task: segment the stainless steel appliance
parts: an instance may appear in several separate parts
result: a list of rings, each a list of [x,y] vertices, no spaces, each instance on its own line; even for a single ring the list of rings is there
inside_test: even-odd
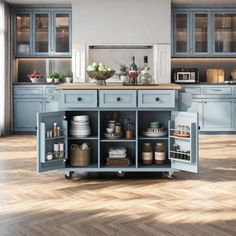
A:
[[[197,68],[174,68],[172,72],[172,82],[177,83],[198,83],[199,81],[199,69]]]

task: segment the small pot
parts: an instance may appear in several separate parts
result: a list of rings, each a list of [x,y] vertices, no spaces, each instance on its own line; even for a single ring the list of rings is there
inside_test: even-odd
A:
[[[47,78],[47,83],[53,83],[53,78]]]
[[[57,78],[54,78],[54,83],[59,83],[59,80],[61,79]]]
[[[72,77],[65,77],[65,82],[68,83],[72,83]]]

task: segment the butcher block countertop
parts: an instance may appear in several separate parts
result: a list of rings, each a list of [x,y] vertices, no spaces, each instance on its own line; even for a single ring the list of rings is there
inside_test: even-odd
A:
[[[63,83],[65,84],[58,85],[56,88],[59,90],[84,90],[88,89],[103,90],[144,90],[181,90],[182,88],[182,86],[177,84],[170,84],[172,83],[166,84],[159,84],[144,86],[140,85],[136,86],[132,86],[114,85],[98,85],[90,83],[69,83],[71,84]]]

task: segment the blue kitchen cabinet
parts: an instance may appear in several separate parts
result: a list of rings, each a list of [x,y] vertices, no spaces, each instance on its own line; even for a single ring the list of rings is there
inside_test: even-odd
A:
[[[43,111],[44,103],[42,99],[32,99],[26,98],[23,99],[19,98],[15,98],[14,101],[14,114],[13,118],[14,122],[14,131],[17,132],[35,132],[36,130],[36,116],[38,112],[42,112]]]
[[[172,10],[172,57],[235,57],[236,53],[236,45],[234,35],[236,30],[234,22],[236,8],[228,7],[214,7],[210,8],[201,6],[203,7],[174,7]]]
[[[203,105],[203,129],[210,131],[222,131],[220,130],[229,131],[233,131],[234,129],[233,118],[234,120],[233,113],[233,101],[230,99],[204,99],[202,103]]]
[[[35,132],[36,122],[36,115],[38,112],[53,111],[58,111],[59,109],[58,92],[55,86],[51,85],[50,86],[46,85],[14,85],[13,104],[13,109],[14,125],[14,129],[13,127],[14,132]]]
[[[71,93],[71,99],[67,100],[72,103],[63,111],[38,113],[37,126],[38,152],[38,172],[42,172],[59,169],[70,173],[75,172],[116,172],[120,173],[125,172],[169,172],[170,176],[175,170],[181,170],[198,173],[198,114],[190,112],[181,112],[175,111],[175,107],[162,107],[156,108],[152,106],[151,99],[148,107],[139,107],[138,96],[132,96],[133,92],[138,92],[128,90],[121,94],[119,90],[92,90],[96,94],[95,99],[96,106],[92,107],[86,107],[82,106],[78,103],[77,98],[81,91],[85,92],[80,95],[91,94],[91,90],[86,90],[59,90],[59,97],[63,98],[65,94],[70,98],[69,94]],[[134,139],[129,139],[122,138],[115,140],[104,139],[104,134],[106,126],[107,118],[113,112],[118,112],[121,119],[128,117],[134,126]],[[164,142],[166,147],[166,163],[162,165],[143,165],[141,160],[142,154],[142,146],[145,141],[150,141],[154,144],[157,142]],[[84,142],[89,142],[91,146],[91,161],[90,165],[83,167],[70,166],[70,145],[75,144],[79,145]],[[126,167],[112,167],[106,166],[106,162],[108,149],[113,146],[126,146],[128,155],[131,160],[131,165]],[[68,127],[74,115],[88,115],[90,119],[90,124],[92,131],[91,136],[80,138],[71,136]],[[152,138],[143,136],[143,131],[152,120],[160,120],[165,126],[168,131],[168,135],[160,138]],[[65,155],[61,158],[54,158],[51,160],[47,160],[47,154],[53,152],[53,143],[63,142],[65,146]],[[188,138],[175,137],[174,133],[179,125],[185,125],[190,127]],[[63,131],[62,135],[59,137],[48,138],[46,133],[53,128],[53,123],[57,123]],[[189,150],[188,154],[188,159],[182,159],[174,155],[173,144],[181,146],[182,150]],[[131,105],[123,108],[116,104],[117,101],[110,95],[116,96],[124,96],[123,99],[128,96]],[[171,105],[175,101],[176,97],[171,95]],[[171,91],[167,90],[163,94],[171,94]],[[140,94],[146,94],[145,91],[139,90]],[[108,95],[108,100],[104,99]],[[155,91],[158,94],[160,90]],[[99,101],[103,98],[103,102]],[[114,105],[110,106],[110,102]],[[104,107],[104,100],[106,105]]]
[[[71,57],[71,8],[66,7],[62,8],[14,8],[14,27],[15,37],[14,35],[15,55],[17,57]]]

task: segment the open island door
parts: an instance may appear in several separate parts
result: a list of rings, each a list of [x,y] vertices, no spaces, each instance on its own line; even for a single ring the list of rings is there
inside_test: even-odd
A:
[[[65,119],[65,112],[47,112],[43,113],[38,113],[37,116],[37,172],[43,172],[52,170],[56,170],[65,168],[65,163],[68,156],[67,151],[67,135],[68,133],[67,122]]]
[[[171,114],[171,119],[169,122],[169,158],[171,161],[171,166],[173,169],[186,171],[191,172],[198,173],[199,166],[199,162],[198,129],[198,113],[186,112],[177,112],[173,111]]]

